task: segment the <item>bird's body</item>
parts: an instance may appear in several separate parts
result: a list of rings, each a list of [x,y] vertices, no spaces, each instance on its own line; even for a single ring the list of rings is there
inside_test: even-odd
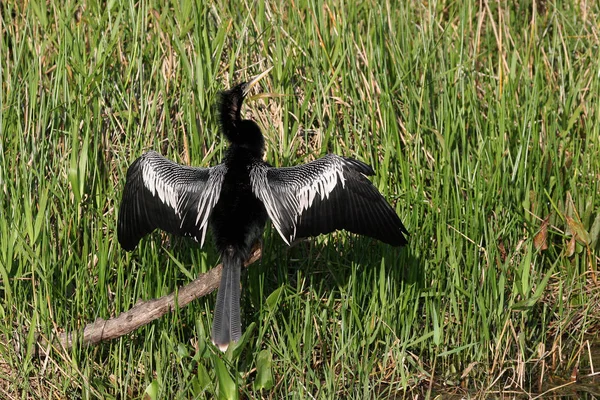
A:
[[[216,246],[221,254],[223,261],[223,270],[218,295],[213,326],[213,342],[224,349],[231,340],[237,340],[241,334],[241,328],[239,310],[240,286],[240,277],[242,264],[249,256],[253,244],[261,238],[268,216],[264,206],[252,191],[249,172],[256,163],[262,163],[262,160],[256,158],[237,146],[233,146],[228,149],[223,164],[227,166],[227,171],[224,178],[219,199],[212,211],[210,219],[210,224]]]
[[[127,250],[133,250],[141,238],[157,228],[176,234],[193,237],[202,244],[209,224],[223,263],[223,271],[215,309],[212,333],[213,342],[223,350],[233,341],[237,341],[241,335],[239,302],[240,292],[240,275],[242,264],[249,256],[253,244],[261,238],[266,222],[269,217],[282,238],[288,244],[295,239],[343,229],[373,237],[391,245],[401,246],[406,243],[406,230],[395,212],[365,176],[375,173],[369,166],[359,161],[331,154],[307,164],[294,167],[274,168],[263,161],[264,141],[261,131],[254,121],[241,119],[240,112],[241,105],[251,86],[259,80],[263,74],[250,82],[241,84],[221,94],[220,115],[222,132],[231,143],[224,156],[223,163],[211,168],[197,168],[181,166],[166,159],[154,152],[148,152],[136,160],[129,168],[118,220],[118,235],[121,245]]]
[[[230,149],[223,162],[227,167],[219,199],[212,211],[210,219],[210,223],[217,248],[221,250],[233,244],[242,244],[247,251],[245,255],[248,255],[253,244],[262,234],[268,216],[263,203],[253,194],[249,173],[253,166],[263,162],[240,153],[238,149]]]

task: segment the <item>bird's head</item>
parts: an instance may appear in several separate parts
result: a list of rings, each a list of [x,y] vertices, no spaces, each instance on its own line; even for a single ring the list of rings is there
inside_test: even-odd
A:
[[[250,91],[272,68],[270,68],[246,82],[240,83],[228,90],[221,92],[219,105],[220,119],[222,130],[229,141],[233,144],[258,148],[262,151],[264,147],[264,140],[259,127],[254,121],[241,119],[241,109],[243,101],[247,98]]]

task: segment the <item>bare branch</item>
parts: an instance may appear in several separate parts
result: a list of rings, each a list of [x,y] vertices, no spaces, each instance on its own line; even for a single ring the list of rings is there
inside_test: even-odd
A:
[[[80,341],[84,344],[89,345],[121,337],[177,308],[183,308],[191,302],[212,292],[219,286],[222,269],[222,263],[202,275],[193,281],[174,292],[161,298],[138,302],[134,307],[114,318],[107,320],[100,318],[86,326],[82,332],[64,332],[57,335],[52,342],[66,349],[71,348],[75,342]],[[247,266],[260,259],[262,252],[260,246],[255,246],[249,258],[243,265]],[[48,340],[40,335],[37,340],[41,350],[49,345]]]

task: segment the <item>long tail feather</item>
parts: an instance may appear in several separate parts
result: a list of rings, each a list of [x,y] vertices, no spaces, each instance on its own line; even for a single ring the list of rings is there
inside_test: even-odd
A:
[[[240,299],[240,276],[242,264],[242,258],[230,253],[227,250],[223,256],[223,270],[217,296],[217,301],[214,312],[214,316],[212,330],[212,342],[223,351],[226,351],[230,343],[238,340],[241,336]]]

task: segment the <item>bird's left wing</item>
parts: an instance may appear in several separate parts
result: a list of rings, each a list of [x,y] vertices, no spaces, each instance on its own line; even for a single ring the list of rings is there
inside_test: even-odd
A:
[[[209,168],[199,168],[182,166],[163,157],[154,151],[150,151],[139,158],[129,167],[119,213],[117,233],[119,241],[125,250],[133,250],[143,236],[158,228],[174,234],[193,237],[203,245],[210,214],[218,200],[227,167],[222,164]]]
[[[254,193],[263,203],[275,227],[285,242],[289,244],[296,238],[314,236],[340,229],[372,237],[395,246],[401,246],[407,243],[406,239],[407,231],[396,213],[366,176],[375,174],[372,168],[359,161],[330,154],[322,158],[304,165],[282,168],[272,168],[264,164],[254,166],[250,173],[251,182]]]

